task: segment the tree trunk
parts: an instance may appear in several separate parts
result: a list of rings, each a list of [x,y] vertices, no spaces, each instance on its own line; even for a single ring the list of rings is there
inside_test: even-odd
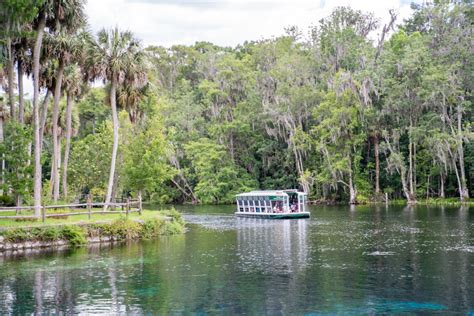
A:
[[[47,117],[48,110],[49,104],[49,100],[51,96],[51,92],[48,88],[45,97],[43,101],[41,116],[40,127],[40,143],[42,147],[43,136],[44,138],[44,133]]]
[[[441,173],[440,178],[440,188],[439,197],[441,198],[445,198],[445,179],[444,174]]]
[[[413,173],[412,177],[413,185],[413,192],[412,194],[416,195],[417,185],[417,178],[416,174],[417,170],[416,163],[416,143],[414,143],[412,144],[413,148],[413,157],[412,155],[413,163]]]
[[[406,170],[404,167],[400,172],[401,180],[402,184],[402,188],[408,204],[414,204],[417,202],[413,194],[412,196],[410,189],[409,191],[409,186],[407,182],[406,175],[405,177]]]
[[[4,140],[4,129],[3,131],[4,125],[4,121],[3,112],[4,110],[3,105],[4,104],[0,103],[0,142],[1,144]],[[3,185],[4,183],[4,178],[5,162],[4,155],[2,155],[1,164],[1,175],[0,184]],[[2,188],[0,188],[0,192],[3,196],[3,192],[4,193]]]
[[[117,81],[114,74],[113,76],[110,91],[110,101],[112,110],[113,128],[113,146],[110,169],[108,185],[106,199],[104,207],[104,211],[106,211],[111,200],[112,191],[114,182],[116,159],[118,149],[119,133],[119,123],[116,105],[116,95]]]
[[[33,95],[34,137],[34,156],[35,160],[34,171],[34,197],[35,215],[38,219],[41,214],[41,187],[42,183],[41,170],[41,155],[40,132],[39,109],[39,81],[40,59],[42,42],[46,18],[45,14],[40,12],[39,22],[36,34],[36,39],[33,51],[33,85],[34,91]]]
[[[430,198],[429,197],[430,181],[430,176],[428,173],[427,180],[427,186],[426,195],[426,199]]]
[[[116,172],[115,171],[113,185],[112,189],[111,200],[112,203],[116,203],[117,192],[119,183],[119,174]],[[117,161],[116,165],[118,164],[120,167],[121,163],[121,155],[119,152],[117,155]],[[112,207],[112,210],[115,211],[115,207]]]
[[[19,111],[18,115],[18,119],[21,124],[24,124],[24,106],[23,77],[23,64],[21,60],[18,60],[17,64],[18,82],[18,93],[19,97],[18,110]]]
[[[23,203],[23,199],[21,195],[17,195],[16,198],[16,205],[17,207],[21,207]]]
[[[66,142],[65,146],[63,162],[62,179],[62,187],[64,199],[67,200],[68,194],[67,179],[68,161],[69,157],[71,140],[72,130],[72,117],[73,97],[67,92],[67,96],[66,119]]]
[[[64,70],[65,65],[63,60],[60,60],[56,75],[56,80],[54,94],[53,111],[52,115],[53,135],[53,159],[55,163],[53,165],[53,172],[52,176],[53,182],[53,201],[57,201],[59,199],[60,177],[59,170],[60,162],[59,158],[60,154],[60,148],[58,132],[59,104],[61,96],[62,81]]]
[[[299,179],[299,183],[303,189],[304,193],[309,193],[309,188],[310,190],[308,183],[305,182],[307,181],[301,181],[302,177],[304,173],[304,168],[301,154],[293,143],[292,145],[294,154],[296,167],[297,167],[297,171]]]
[[[350,199],[349,204],[353,205],[356,204],[357,204],[357,190],[355,184],[353,183],[353,179],[352,164],[350,159],[349,162],[349,185]]]
[[[414,196],[413,195],[414,193],[413,182],[413,153],[412,133],[412,122],[410,118],[409,140],[409,172],[408,176],[409,186],[410,195]]]
[[[458,132],[457,149],[459,158],[460,182],[460,198],[461,202],[466,201],[469,197],[469,192],[467,187],[467,183],[466,179],[464,161],[463,136],[462,127],[462,113],[461,102],[457,106],[457,114]]]
[[[374,145],[375,165],[375,171],[376,175],[375,184],[375,192],[377,196],[380,192],[380,169],[379,150],[379,139],[377,134],[374,138]]]
[[[355,186],[353,183],[352,175],[350,175],[349,182],[350,199],[349,204],[354,205],[352,204],[357,204],[357,191]]]
[[[7,53],[8,61],[7,59],[8,92],[8,102],[10,109],[10,114],[11,120],[15,121],[15,112],[14,89],[14,61],[12,49],[12,44],[11,39],[9,36],[7,39]],[[7,27],[7,32],[9,31]]]
[[[54,181],[54,172],[56,161],[54,158],[51,161],[50,175],[49,186],[48,196],[52,197],[53,193]]]

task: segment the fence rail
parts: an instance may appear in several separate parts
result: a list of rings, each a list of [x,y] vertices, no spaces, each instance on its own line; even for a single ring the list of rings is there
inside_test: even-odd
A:
[[[127,218],[130,213],[137,212],[140,216],[143,210],[142,205],[142,198],[140,193],[137,199],[133,199],[127,198],[126,202],[116,203],[106,203],[100,202],[92,203],[92,196],[87,196],[87,203],[78,203],[59,205],[45,205],[41,206],[41,216],[42,222],[45,222],[46,218],[51,217],[62,217],[82,215],[87,215],[90,220],[92,214],[126,214]],[[39,219],[34,215],[20,215],[21,211],[35,210],[35,206],[22,206],[20,207],[4,207],[0,208],[0,213],[11,212],[15,212],[15,215],[0,215],[0,219]],[[76,211],[56,213],[47,213],[47,209],[59,209],[62,208],[67,208]],[[112,210],[93,211],[93,207],[107,207]],[[85,211],[78,212],[77,209],[81,208],[85,208]],[[121,210],[116,210],[118,208]]]

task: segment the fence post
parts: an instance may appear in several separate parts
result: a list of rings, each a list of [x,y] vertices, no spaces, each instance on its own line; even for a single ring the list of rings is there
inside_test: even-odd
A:
[[[46,205],[43,205],[42,208],[42,222],[45,223],[46,217]]]
[[[91,219],[91,215],[92,201],[91,194],[88,194],[87,197],[87,205],[88,217],[89,221]]]
[[[126,217],[128,220],[130,209],[130,197],[127,197],[126,213]]]
[[[138,194],[138,211],[139,215],[142,215],[142,198],[141,191],[139,191]]]

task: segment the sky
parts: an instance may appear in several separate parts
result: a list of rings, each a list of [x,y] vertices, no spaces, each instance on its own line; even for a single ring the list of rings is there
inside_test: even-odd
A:
[[[381,19],[383,25],[389,18],[388,9],[395,9],[399,14],[399,22],[410,15],[410,0],[231,0],[89,0],[86,6],[86,11],[91,30],[95,33],[102,28],[109,28],[117,26],[121,29],[131,30],[145,45],[159,45],[169,47],[175,44],[184,44],[189,45],[199,41],[208,41],[221,46],[235,46],[247,40],[257,40],[284,34],[284,27],[297,25],[305,34],[310,25],[314,25],[322,18],[328,16],[336,6],[348,6],[368,12],[372,12]]]
[[[411,14],[410,4],[411,0],[88,0],[85,8],[90,30],[95,34],[102,28],[111,28],[117,26],[121,29],[132,31],[144,46],[153,45],[169,47],[176,44],[192,45],[197,41],[208,41],[221,46],[229,46],[233,47],[246,41],[265,39],[285,34],[284,28],[290,26],[296,26],[306,35],[310,26],[317,24],[319,20],[329,15],[337,6],[349,6],[355,9],[373,13],[380,19],[382,27],[389,19],[388,9],[395,9],[398,14],[398,24]],[[27,98],[32,98],[33,90],[31,79],[25,77],[24,82]],[[372,37],[377,38],[377,32]]]

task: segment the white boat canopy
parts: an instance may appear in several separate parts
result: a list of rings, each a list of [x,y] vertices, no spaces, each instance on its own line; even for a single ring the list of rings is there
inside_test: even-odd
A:
[[[272,213],[299,213],[306,212],[305,208],[306,198],[307,194],[294,189],[288,190],[259,190],[238,194],[236,195],[237,209],[236,214],[255,213],[265,214]]]
[[[254,191],[238,194],[235,196],[240,197],[261,196],[288,196],[288,194],[283,190],[263,190],[261,191]]]

